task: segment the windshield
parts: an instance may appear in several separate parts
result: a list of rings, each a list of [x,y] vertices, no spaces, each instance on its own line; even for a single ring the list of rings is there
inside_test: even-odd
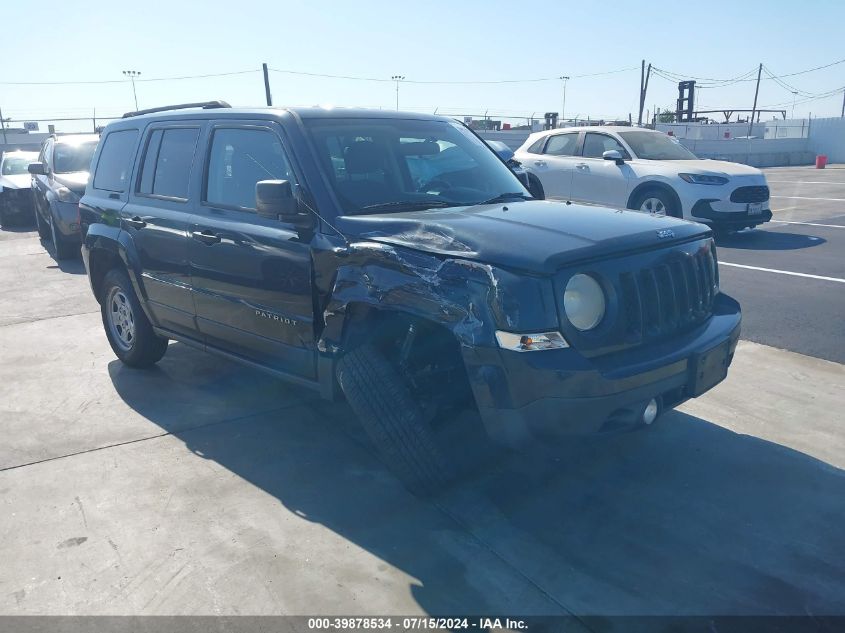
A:
[[[5,157],[2,162],[2,175],[19,175],[28,173],[28,165],[37,161],[37,152],[23,154],[17,154]]]
[[[444,121],[388,119],[314,119],[305,121],[315,143],[320,163],[345,213],[356,214],[478,204],[505,195],[515,200],[531,197],[520,182],[487,145],[460,124]]]
[[[97,140],[78,144],[60,143],[56,144],[54,150],[54,168],[56,173],[68,173],[86,171],[90,171],[90,164],[97,145]]]
[[[654,160],[694,160],[698,158],[677,140],[665,134],[648,131],[627,131],[618,133],[628,144],[639,159]]]

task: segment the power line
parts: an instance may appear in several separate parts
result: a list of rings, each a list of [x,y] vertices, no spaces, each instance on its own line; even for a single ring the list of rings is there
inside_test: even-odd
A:
[[[693,76],[676,73],[664,69],[653,67],[653,71],[657,71],[659,75],[672,81],[690,79],[698,81],[711,82],[726,85],[733,83],[744,81],[756,81],[756,77],[750,77],[749,75],[756,73],[756,68],[734,78],[728,79],[719,79]],[[845,58],[804,70],[778,75],[771,74],[767,79],[779,80],[783,78],[806,74],[841,64],[845,62]],[[713,87],[711,86],[702,86],[705,87]]]
[[[115,79],[113,80],[97,80],[75,81],[55,81],[37,82],[27,81],[23,82],[5,81],[0,82],[0,85],[81,85],[104,84],[120,84],[129,83],[131,79]],[[261,69],[206,74],[163,77],[148,78],[142,79],[136,78],[135,82],[155,82],[194,79],[212,78],[228,76],[239,75],[261,72]]]
[[[492,80],[421,80],[405,79],[402,83],[437,85],[473,85],[496,84],[531,83],[560,81],[559,76],[550,77]],[[394,79],[387,78],[367,76],[341,75],[300,71],[285,69],[269,68],[270,71],[285,74],[324,78],[377,82],[392,82]],[[614,70],[570,76],[570,79],[594,77],[637,70],[637,67],[629,67]]]

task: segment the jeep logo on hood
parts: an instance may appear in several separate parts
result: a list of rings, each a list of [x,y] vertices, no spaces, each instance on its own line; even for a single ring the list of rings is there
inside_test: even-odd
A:
[[[663,239],[676,237],[674,231],[670,229],[663,229],[657,231],[657,235],[658,239]]]

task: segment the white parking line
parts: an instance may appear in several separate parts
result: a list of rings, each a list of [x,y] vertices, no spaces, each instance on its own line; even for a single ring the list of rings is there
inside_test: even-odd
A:
[[[836,228],[845,229],[845,225],[835,225],[815,223],[793,221],[773,220],[772,219],[772,223],[786,224],[811,226],[831,228]]]
[[[721,265],[760,271],[780,274],[834,282],[845,283],[845,279],[829,277],[796,272],[779,270],[733,263],[719,261],[719,265]]]
[[[768,180],[767,178],[767,182],[771,183],[786,184],[817,184],[834,185],[845,186],[845,182],[823,181],[786,181]]]
[[[791,196],[769,196],[772,198],[788,199],[809,200],[832,201],[840,201],[845,202],[845,198],[825,198],[813,197]]]

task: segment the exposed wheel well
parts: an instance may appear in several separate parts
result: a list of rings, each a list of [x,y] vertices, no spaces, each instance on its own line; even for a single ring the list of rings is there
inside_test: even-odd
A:
[[[683,218],[683,211],[680,199],[676,191],[669,185],[661,182],[651,181],[638,185],[632,192],[628,199],[627,208],[634,209],[638,208],[636,201],[645,194],[651,191],[655,191],[663,193],[670,197],[673,208],[673,216]]]
[[[126,267],[122,259],[115,253],[102,249],[94,249],[90,252],[88,265],[90,281],[97,301],[101,301],[103,279],[109,271],[116,268],[126,272]]]
[[[466,404],[472,396],[459,342],[448,328],[438,323],[412,315],[362,304],[355,304],[348,307],[343,336],[343,349],[348,350],[366,342],[375,344],[393,364],[401,368],[419,395],[434,397],[441,404],[453,405]]]

